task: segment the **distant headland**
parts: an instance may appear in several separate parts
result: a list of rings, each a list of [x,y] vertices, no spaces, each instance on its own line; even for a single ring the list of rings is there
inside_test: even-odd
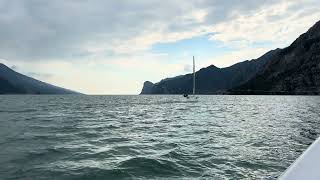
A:
[[[5,65],[1,63],[0,64],[0,94],[80,94],[80,93],[70,90],[55,86],[35,79],[24,75],[17,72],[11,69]]]

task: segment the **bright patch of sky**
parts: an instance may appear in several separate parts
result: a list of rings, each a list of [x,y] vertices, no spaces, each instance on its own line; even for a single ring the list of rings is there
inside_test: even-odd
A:
[[[193,55],[197,57],[211,57],[215,55],[220,55],[234,50],[234,48],[224,47],[222,42],[214,41],[209,40],[209,36],[208,35],[204,35],[202,36],[194,37],[189,39],[185,39],[170,43],[158,43],[153,45],[151,51],[153,53],[167,54],[173,57],[178,57],[176,58],[188,56],[190,60]]]

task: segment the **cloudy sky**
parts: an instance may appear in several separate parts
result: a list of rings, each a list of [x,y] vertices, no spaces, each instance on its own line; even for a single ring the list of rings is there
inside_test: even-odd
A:
[[[225,67],[244,60],[256,58],[268,51],[277,47],[282,48],[287,46],[316,22],[320,20],[320,0],[314,0],[148,0],[52,0],[48,1],[38,0],[0,0],[0,61],[20,72],[38,79],[60,86],[89,94],[138,94],[145,80],[156,82],[166,77],[189,73],[193,54],[196,58],[197,69],[213,64],[219,67]]]

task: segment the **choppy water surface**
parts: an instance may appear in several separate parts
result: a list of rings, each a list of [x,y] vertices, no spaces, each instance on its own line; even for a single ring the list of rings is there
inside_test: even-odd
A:
[[[320,97],[308,96],[200,96],[197,101],[187,100],[180,96],[0,96],[0,179],[197,179],[275,179],[297,158],[320,133]]]

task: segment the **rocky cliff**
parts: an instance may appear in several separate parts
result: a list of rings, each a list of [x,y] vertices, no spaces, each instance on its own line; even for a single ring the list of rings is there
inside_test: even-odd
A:
[[[320,94],[320,21],[297,39],[288,47],[281,50],[273,57],[268,62],[263,70],[247,82],[229,91],[232,94],[282,94],[305,95]]]

